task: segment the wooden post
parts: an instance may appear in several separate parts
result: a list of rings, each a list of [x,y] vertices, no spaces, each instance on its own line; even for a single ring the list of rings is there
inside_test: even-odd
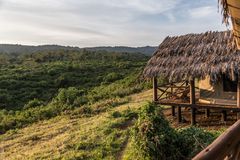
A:
[[[175,106],[172,106],[172,116],[175,116]]]
[[[238,80],[237,89],[237,107],[240,107],[240,76],[238,76]],[[237,120],[239,120],[240,118],[240,114],[238,111],[237,113]]]
[[[237,114],[237,120],[240,120],[240,113],[238,111]]]
[[[195,82],[193,78],[191,81],[190,79],[190,104],[195,104],[196,103],[195,98]]]
[[[238,81],[237,90],[237,107],[240,107],[240,77],[238,77]]]
[[[179,106],[177,106],[178,112],[177,113],[177,117],[178,123],[181,123],[182,119],[181,111],[181,107]]]
[[[208,118],[210,114],[210,109],[205,109],[205,117]]]
[[[153,102],[157,102],[158,97],[157,96],[157,79],[155,76],[153,79]]]
[[[195,94],[195,83],[194,78],[190,80],[190,104],[192,105],[191,108],[191,125],[195,125],[196,123],[196,108],[194,108],[195,103],[196,105]]]
[[[225,122],[227,119],[227,113],[225,109],[224,111],[223,109],[222,114],[221,120]]]

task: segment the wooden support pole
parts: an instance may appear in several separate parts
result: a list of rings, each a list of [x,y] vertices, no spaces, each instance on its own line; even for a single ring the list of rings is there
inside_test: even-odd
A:
[[[190,104],[196,104],[195,95],[195,82],[193,78],[191,81],[190,79]]]
[[[181,111],[181,107],[179,106],[176,108],[178,109],[177,116],[178,123],[181,123],[182,119]]]
[[[240,112],[237,112],[237,120],[240,120]]]
[[[210,114],[210,109],[205,109],[205,117],[208,118]]]
[[[153,102],[157,102],[158,97],[156,96],[158,95],[157,92],[157,79],[155,76],[153,79]]]
[[[224,110],[223,109],[222,114],[221,120],[224,122],[227,120],[227,112],[228,111]]]
[[[192,108],[191,111],[191,125],[195,125],[196,123],[196,108]]]
[[[172,116],[175,116],[175,106],[172,106]]]
[[[194,108],[195,103],[196,105],[195,94],[195,83],[194,78],[190,80],[190,104],[192,105],[191,108],[191,125],[195,125],[196,123],[196,108]]]
[[[237,90],[237,107],[240,107],[240,77],[238,77],[238,81]]]
[[[237,107],[239,107],[240,109],[240,76],[238,76],[238,80],[237,89]],[[237,113],[237,120],[239,120],[240,118],[240,114],[238,111]]]

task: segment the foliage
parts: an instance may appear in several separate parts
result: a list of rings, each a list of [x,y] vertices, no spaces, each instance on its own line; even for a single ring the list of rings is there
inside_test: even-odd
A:
[[[67,113],[74,108],[79,107],[78,113],[83,113],[79,116],[88,116],[102,112],[113,106],[122,102],[116,99],[122,98],[130,94],[138,92],[148,87],[148,83],[137,82],[140,72],[148,57],[140,54],[116,53],[110,53],[102,51],[96,52],[84,51],[64,51],[60,50],[31,54],[19,55],[15,57],[9,55],[9,63],[0,65],[0,109],[0,132],[3,133],[10,129],[20,128],[28,124],[42,120],[51,118],[58,115]],[[101,105],[98,106],[98,101]]]
[[[189,159],[193,156],[198,152],[203,149],[202,146],[206,147],[210,143],[216,138],[216,135],[205,131],[201,129],[192,127],[180,130],[176,130],[170,127],[169,123],[164,117],[163,112],[162,114],[161,109],[157,109],[154,104],[146,104],[141,110],[139,114],[139,118],[133,130],[133,135],[134,145],[136,149],[136,155],[139,159],[143,159],[142,158],[151,160],[160,159],[178,160],[179,159]]]
[[[219,133],[214,133],[206,131],[200,128],[194,127],[189,127],[187,128],[186,128],[178,130],[179,134],[184,141],[184,143],[182,147],[183,148],[185,148],[181,151],[186,153],[183,154],[188,155],[188,157],[192,157],[194,156],[206,147],[212,142],[219,136]]]
[[[130,75],[139,73],[142,68],[145,64],[147,60],[146,56],[140,54],[128,53],[110,53],[103,51],[89,51],[83,50],[79,51],[69,50],[61,50],[57,51],[48,51],[30,54],[21,54],[16,56],[12,55],[2,54],[7,57],[8,62],[0,65],[0,108],[10,110],[20,109],[27,103],[35,98],[47,103],[53,98],[54,98],[60,88],[65,88],[74,87],[81,90],[86,93],[97,86],[114,83],[119,80],[121,80]],[[2,57],[0,55],[0,62]]]
[[[39,100],[35,98],[34,99],[30,101],[25,105],[24,104],[24,109],[32,108],[37,107],[43,105],[43,101]]]
[[[165,120],[161,110],[157,110],[155,105],[151,104],[146,104],[148,105],[144,106],[140,112],[138,121],[134,129],[134,141],[136,142],[135,146],[138,150],[139,151],[139,155],[144,157],[144,159],[179,159],[183,158],[183,156],[180,151],[180,147],[181,143],[178,141],[178,137],[177,133],[174,129],[170,127],[168,121]]]

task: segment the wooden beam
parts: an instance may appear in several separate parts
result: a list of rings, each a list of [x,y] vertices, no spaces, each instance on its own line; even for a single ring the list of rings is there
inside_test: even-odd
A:
[[[191,111],[191,125],[195,125],[196,123],[196,108],[193,106],[196,104],[195,93],[195,83],[194,78],[190,80],[190,97]]]
[[[153,102],[156,102],[158,99],[157,94],[158,96],[157,91],[158,88],[157,83],[157,79],[155,76],[153,79]]]
[[[172,116],[175,116],[175,106],[172,106]]]
[[[188,103],[172,102],[167,102],[161,101],[157,103],[161,105],[175,106],[176,106],[176,107],[180,105],[180,106],[185,107],[192,108],[194,105],[194,108],[199,109],[205,109],[220,110],[229,110],[237,112],[240,112],[240,108],[239,108],[236,106],[230,106],[215,104],[198,104],[192,105]]]
[[[178,112],[177,113],[177,117],[178,123],[181,123],[182,119],[181,111],[181,107],[179,106],[177,106]]]

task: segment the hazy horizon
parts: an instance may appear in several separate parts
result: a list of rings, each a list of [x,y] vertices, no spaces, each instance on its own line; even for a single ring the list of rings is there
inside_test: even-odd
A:
[[[161,3],[157,0],[104,0],[100,1],[94,0],[40,0],[36,1],[28,0],[0,0],[0,18],[1,22],[0,31],[0,44],[7,44],[36,45],[47,45],[52,44],[57,45],[82,47],[119,46],[139,47],[148,46],[158,46],[165,37],[169,35],[172,36],[190,33],[200,33],[212,30],[217,32],[228,29],[222,22],[221,15],[218,11],[218,4],[217,0],[212,1],[204,0],[193,1],[181,0],[161,0]]]
[[[89,46],[83,47],[71,45],[67,45],[51,44],[39,44],[41,45],[36,44],[30,45],[32,44],[22,44],[6,43],[0,43],[0,45],[13,45],[28,46],[32,46],[36,47],[41,46],[56,46],[71,47],[86,48],[90,48],[105,47],[125,47],[134,48],[149,47],[157,47],[158,45],[153,46],[155,45],[153,45],[149,46],[151,45],[139,46],[93,46],[87,47]]]

